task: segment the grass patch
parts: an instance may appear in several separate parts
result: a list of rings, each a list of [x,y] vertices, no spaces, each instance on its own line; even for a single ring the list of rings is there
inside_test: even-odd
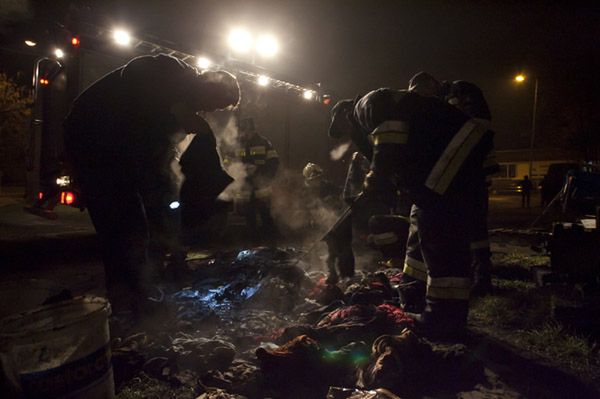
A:
[[[496,293],[473,301],[471,306],[470,317],[475,324],[499,327],[514,327],[523,329],[535,327],[548,322],[551,318],[553,300],[547,292],[536,288],[535,284],[528,282],[516,280],[495,280]]]
[[[580,336],[574,335],[564,330],[558,323],[545,323],[542,327],[536,329],[521,331],[516,331],[513,337],[515,345],[545,358],[550,359],[553,363],[557,363],[579,374],[591,379],[598,378],[598,372],[597,367],[600,366],[600,359],[598,356],[598,347],[596,343],[590,343],[588,339]]]
[[[546,255],[529,255],[517,252],[509,252],[507,253],[501,252],[493,254],[492,258],[494,266],[515,267],[515,266],[527,268],[528,269],[534,266],[542,266],[550,264],[550,257]]]
[[[472,325],[524,352],[528,352],[550,364],[600,385],[600,348],[594,341],[568,330],[553,318],[554,308],[557,304],[581,302],[582,297],[578,287],[562,285],[538,287],[532,282],[523,280],[494,279],[494,294],[472,300],[469,318]]]

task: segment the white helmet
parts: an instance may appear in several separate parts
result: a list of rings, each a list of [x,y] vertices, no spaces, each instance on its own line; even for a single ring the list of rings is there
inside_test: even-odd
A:
[[[308,162],[304,168],[302,173],[305,179],[310,180],[320,177],[323,173],[323,169],[318,165],[314,163]]]

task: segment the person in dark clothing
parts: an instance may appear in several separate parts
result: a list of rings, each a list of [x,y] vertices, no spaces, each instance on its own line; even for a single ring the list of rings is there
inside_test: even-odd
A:
[[[489,194],[488,189],[491,183],[491,176],[499,171],[499,166],[495,159],[493,148],[488,154],[485,160],[480,174],[474,183],[473,188],[476,194],[471,205],[472,212],[469,220],[471,224],[471,239],[472,265],[474,276],[472,295],[482,296],[490,293],[493,287],[491,277],[492,266],[488,227]],[[491,113],[482,91],[478,86],[470,82],[462,81],[455,81],[450,84],[445,100],[469,116],[477,119],[481,123],[489,127],[491,120]]]
[[[341,193],[342,193],[341,189],[323,176],[323,169],[318,165],[310,162],[303,168],[304,186],[304,195],[305,201],[309,208],[318,208],[324,206],[332,210],[340,208]],[[315,203],[317,200],[319,204]]]
[[[180,192],[183,244],[188,245],[197,243],[199,239],[204,238],[200,232],[203,225],[214,214],[227,207],[227,203],[216,200],[219,195],[234,179],[222,169],[221,160],[216,149],[217,143],[214,135],[209,125],[203,120],[199,120],[199,125],[192,140],[180,158],[181,171],[184,177]]]
[[[414,317],[419,329],[425,335],[451,338],[463,334],[466,328],[471,282],[470,226],[467,222],[474,195],[472,185],[479,177],[485,158],[492,148],[492,133],[486,126],[438,98],[422,96],[410,91],[385,89],[378,89],[364,96],[355,106],[354,115],[364,132],[370,132],[374,145],[371,169],[365,180],[365,195],[380,198],[390,205],[395,203],[397,190],[405,191],[413,204],[410,217],[410,228],[403,282],[424,286],[423,296],[411,298],[424,303],[404,303],[424,310]]]
[[[360,97],[353,100],[349,99],[339,101],[331,110],[331,121],[328,132],[329,137],[340,140],[349,138],[358,150],[353,155],[348,170],[343,193],[343,199],[352,208],[334,229],[328,233],[325,239],[328,249],[327,267],[329,271],[328,282],[336,282],[339,277],[346,278],[353,277],[355,272],[355,259],[352,246],[353,238],[353,228],[366,234],[369,230],[369,220],[371,216],[384,213],[389,213],[389,208],[379,201],[365,201],[361,199],[362,185],[373,154],[373,147],[367,134],[360,129],[353,116],[354,105]]]
[[[160,208],[174,203],[178,196],[177,180],[173,173],[172,164],[177,162],[175,145],[198,126],[199,111],[209,112],[237,105],[239,98],[239,87],[234,76],[224,71],[198,73],[195,68],[171,56],[160,54],[155,56],[141,56],[101,78],[84,91],[74,102],[65,122],[65,150],[79,184],[100,241],[106,277],[106,286],[111,303],[132,307],[139,312],[147,295],[147,253],[152,226],[160,226],[163,221],[151,219],[164,217],[164,211]]]
[[[495,160],[493,150],[487,156],[480,174],[479,178],[474,181],[472,187],[476,195],[472,197],[474,201],[470,204],[472,211],[468,220],[471,227],[471,241],[472,265],[474,276],[472,294],[477,295],[485,295],[492,291],[491,273],[492,265],[487,221],[489,198],[488,189],[492,175],[498,171],[499,167]],[[409,83],[409,90],[416,92],[421,95],[439,98],[454,106],[472,118],[477,118],[479,122],[489,126],[491,120],[491,114],[486,101],[480,88],[473,83],[459,80],[450,83],[446,82],[440,83],[431,76],[425,72],[420,72],[413,77]],[[411,285],[408,290],[415,289]]]
[[[533,185],[528,175],[525,175],[523,180],[520,182],[522,199],[521,207],[525,207],[529,208],[530,206],[530,200],[531,190],[533,189]]]
[[[235,163],[241,163],[244,170],[244,179],[243,186],[236,199],[244,210],[249,233],[255,244],[268,240],[273,241],[280,235],[271,213],[271,201],[272,189],[271,185],[279,168],[279,155],[269,140],[256,131],[252,118],[241,119],[239,125],[239,142],[233,153],[224,156],[224,162],[225,166]],[[261,218],[262,228],[258,230],[257,221],[258,214]]]
[[[341,197],[341,188],[325,178],[323,170],[320,166],[312,162],[308,162],[303,169],[302,173],[304,180],[302,187],[298,194],[301,203],[303,215],[301,219],[305,222],[304,227],[317,233],[321,234],[320,227],[330,227],[322,225],[333,215],[337,215],[343,205]]]

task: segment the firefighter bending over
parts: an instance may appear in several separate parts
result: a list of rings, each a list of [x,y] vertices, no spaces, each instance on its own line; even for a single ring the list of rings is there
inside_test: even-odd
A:
[[[333,283],[338,280],[338,271],[340,277],[353,277],[355,269],[355,259],[352,246],[353,242],[353,228],[365,235],[370,232],[369,241],[383,253],[385,263],[394,263],[393,259],[403,259],[405,247],[406,223],[397,215],[390,215],[390,207],[378,199],[368,199],[361,196],[362,186],[365,176],[368,171],[373,152],[373,146],[368,134],[359,125],[354,116],[354,108],[360,97],[353,100],[349,99],[340,101],[331,109],[332,118],[328,133],[329,137],[336,139],[350,139],[358,150],[353,154],[348,170],[342,197],[351,207],[325,237],[329,253],[327,261],[329,272],[328,281]]]
[[[355,106],[354,115],[361,128],[370,133],[375,145],[371,169],[365,180],[365,195],[380,198],[391,206],[395,203],[397,190],[407,192],[412,203],[409,236],[403,283],[421,284],[425,286],[422,297],[415,296],[404,306],[425,309],[415,317],[418,327],[424,335],[452,338],[465,332],[471,286],[470,253],[470,229],[467,222],[473,195],[471,188],[473,181],[477,179],[486,156],[492,148],[492,133],[482,124],[450,105],[434,97],[425,97],[405,90],[378,89],[364,96]],[[420,246],[415,248],[411,244],[415,235]]]
[[[246,217],[248,232],[256,244],[267,241],[273,241],[278,238],[279,233],[271,214],[271,208],[272,182],[279,168],[279,156],[270,141],[256,131],[253,118],[240,119],[239,126],[239,143],[230,154],[224,156],[224,163],[226,168],[231,168],[232,165],[241,163],[244,181],[241,190],[236,194],[235,203],[241,208]],[[258,229],[257,218],[259,214],[262,226]],[[236,173],[229,173],[236,177]]]
[[[198,111],[210,112],[237,105],[239,98],[239,87],[234,76],[226,72],[206,72],[199,74],[195,68],[171,56],[160,55],[139,57],[101,78],[81,94],[74,102],[71,110],[64,123],[66,152],[82,190],[93,223],[99,237],[105,269],[107,290],[113,306],[127,306],[138,312],[144,307],[148,284],[147,252],[150,238],[149,224],[162,225],[150,219],[165,212],[153,208],[167,206],[177,198],[177,181],[170,166],[176,159],[175,145],[198,126]]]

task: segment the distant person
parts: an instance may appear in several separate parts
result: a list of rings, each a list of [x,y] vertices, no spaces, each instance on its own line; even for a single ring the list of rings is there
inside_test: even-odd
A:
[[[341,188],[337,186],[325,178],[323,174],[323,169],[318,165],[310,162],[303,168],[304,188],[306,196],[309,201],[318,200],[332,209],[341,208],[341,196],[342,192]]]
[[[279,233],[271,213],[271,206],[272,184],[279,167],[279,155],[269,140],[257,132],[252,117],[239,120],[239,140],[232,153],[224,157],[224,165],[230,165],[234,163],[242,164],[244,172],[244,179],[242,188],[238,195],[237,201],[241,206],[246,217],[246,222],[249,233],[256,245],[267,240],[273,240],[278,237]],[[261,223],[260,229],[256,217],[260,215]]]
[[[525,175],[523,180],[522,180],[520,184],[521,185],[522,205],[520,206],[529,208],[530,206],[530,199],[531,191],[533,187],[533,185],[528,175]]]
[[[174,57],[161,54],[154,56],[141,56],[99,79],[76,99],[64,123],[66,153],[72,165],[75,177],[80,186],[100,242],[105,271],[108,295],[112,305],[130,308],[138,315],[146,303],[148,283],[148,251],[151,227],[161,225],[161,221],[150,219],[163,216],[164,212],[158,207],[176,203],[178,197],[177,180],[171,167],[177,156],[176,145],[198,125],[200,111],[210,112],[238,105],[240,94],[238,83],[234,76],[224,71],[198,73],[194,67]]]

